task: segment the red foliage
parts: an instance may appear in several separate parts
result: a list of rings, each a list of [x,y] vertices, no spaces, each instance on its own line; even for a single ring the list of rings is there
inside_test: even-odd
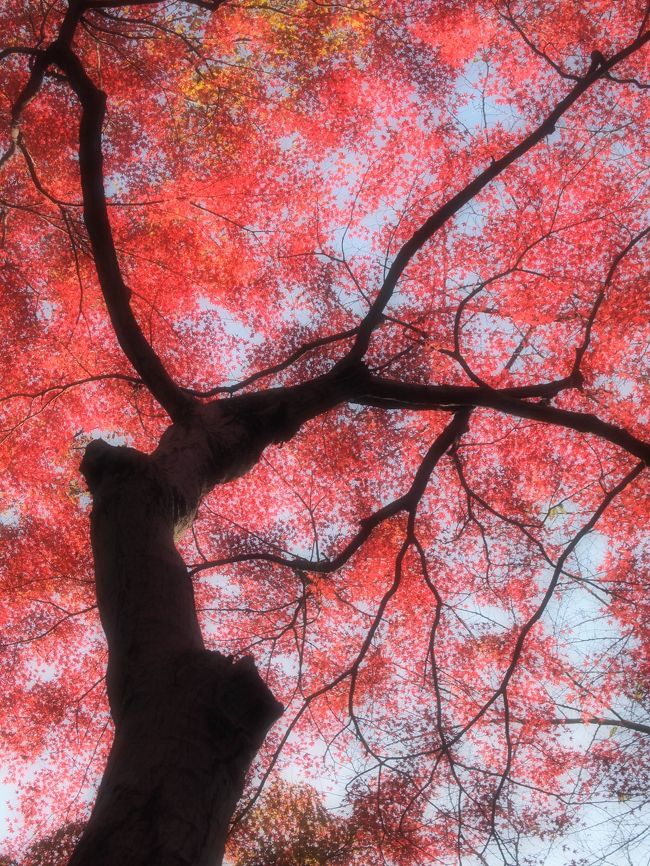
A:
[[[208,642],[235,654],[251,653],[287,712],[267,740],[251,790],[272,768],[326,776],[390,862],[452,863],[457,856],[507,857],[528,839],[553,840],[588,817],[592,800],[622,822],[646,805],[650,767],[649,565],[647,476],[639,474],[607,500],[639,459],[615,441],[525,414],[528,403],[595,416],[643,440],[650,402],[646,237],[648,164],[647,48],[640,47],[593,81],[534,147],[519,156],[448,218],[408,264],[364,355],[368,368],[400,382],[499,389],[571,379],[555,394],[519,401],[517,412],[479,401],[463,439],[439,462],[416,511],[383,521],[341,569],[324,574],[256,560],[210,568],[208,562],[247,552],[327,561],[344,549],[365,518],[408,491],[427,449],[448,423],[449,411],[389,410],[377,400],[346,404],[310,422],[286,445],[268,448],[248,475],[210,493],[180,547],[195,572],[195,590]],[[519,145],[599,62],[626,50],[649,26],[641,0],[376,2],[335,5],[285,0],[278,4],[225,2],[216,12],[175,2],[88,9],[73,44],[93,81],[109,95],[104,133],[105,183],[116,247],[136,318],[176,383],[197,390],[232,385],[297,353],[296,361],[248,388],[297,383],[325,372],[353,345],[349,336],[298,354],[306,342],[358,328],[399,249],[440,206]],[[119,349],[101,294],[79,204],[78,102],[54,67],[21,117],[19,144],[11,146],[11,113],[34,59],[30,54],[8,53],[2,58],[2,165],[0,279],[2,462],[0,609],[3,765],[21,795],[14,845],[85,815],[111,739],[103,679],[106,652],[95,608],[88,530],[89,499],[77,470],[84,446],[100,435],[150,452],[169,421]],[[57,36],[67,4],[8,0],[0,11],[6,46],[44,46]]]

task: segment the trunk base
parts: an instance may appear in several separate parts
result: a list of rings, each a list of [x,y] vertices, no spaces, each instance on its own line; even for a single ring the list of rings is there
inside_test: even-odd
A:
[[[123,708],[105,774],[87,827],[71,860],[70,866],[207,866],[217,866],[222,860],[229,823],[244,784],[246,773],[271,724],[282,714],[282,708],[258,674],[250,657],[234,662],[218,653],[205,651],[182,655],[167,670],[152,677],[155,687],[147,694],[140,694]]]

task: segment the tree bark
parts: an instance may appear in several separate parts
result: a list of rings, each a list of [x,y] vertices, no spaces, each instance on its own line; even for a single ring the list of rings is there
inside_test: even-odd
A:
[[[71,866],[155,866],[216,866],[222,861],[229,822],[244,785],[245,776],[270,724],[280,715],[282,709],[258,675],[250,658],[235,662],[217,653],[199,651],[185,653],[152,669],[152,685],[127,705],[116,723],[115,740],[89,823],[70,862]]]
[[[283,709],[258,674],[251,658],[236,660],[205,649],[196,614],[191,580],[173,540],[191,523],[203,495],[216,485],[242,475],[256,462],[266,445],[291,438],[302,423],[348,398],[368,374],[363,367],[342,370],[300,386],[275,389],[195,407],[191,414],[170,426],[152,455],[98,441],[89,444],[81,468],[93,496],[91,527],[99,613],[108,644],[107,690],[116,733],[109,760],[88,824],[69,866],[218,866],[222,859],[229,824],[251,763],[266,734]]]
[[[257,674],[251,658],[236,661],[205,649],[195,612],[192,584],[174,544],[174,531],[187,515],[159,463],[165,462],[129,449],[93,443],[81,464],[93,493],[92,540],[96,571],[98,605],[109,648],[108,695],[116,730],[108,764],[89,823],[71,862],[71,866],[145,866],[206,866],[221,863],[230,818],[243,788],[246,772],[270,725],[278,718],[283,709]]]

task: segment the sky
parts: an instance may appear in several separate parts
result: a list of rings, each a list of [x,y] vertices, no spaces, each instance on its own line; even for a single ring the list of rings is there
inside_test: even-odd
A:
[[[615,853],[599,861],[597,852],[608,843],[608,836],[612,823],[602,824],[605,805],[584,810],[584,828],[528,853],[535,854],[535,866],[566,866],[570,855],[565,846],[579,854],[595,857],[588,862],[595,864],[601,862],[607,866],[629,866],[629,860],[623,851]],[[479,129],[483,121],[483,114],[475,84],[482,71],[480,63],[467,68],[466,83],[462,85],[461,96],[474,92],[477,100],[459,110],[459,120],[470,129]],[[0,840],[8,834],[8,807],[14,795],[15,786],[0,783]],[[591,538],[589,553],[584,555],[592,561],[586,564],[596,571],[606,552],[607,540],[603,535]],[[630,810],[630,804],[623,802],[606,806],[623,828],[626,823],[624,814]],[[242,336],[248,344],[255,341],[255,335],[247,331],[240,323],[233,321],[230,326],[233,334]],[[650,864],[650,843],[638,851],[635,866]],[[485,109],[488,121],[496,118],[503,119],[503,107],[488,104]],[[223,316],[223,311],[205,298],[201,309],[207,312],[212,311],[215,316]],[[8,523],[16,519],[15,509],[6,509],[0,516],[0,522]],[[579,732],[568,730],[566,736],[580,736],[586,739],[591,735],[587,730]],[[328,784],[324,784],[322,790],[329,789],[328,799],[331,804],[336,804],[336,791],[332,792]],[[298,769],[287,768],[287,776],[296,781],[300,781]],[[352,246],[364,243],[351,231],[348,237]],[[314,762],[320,761],[320,751],[314,748]],[[468,866],[474,866],[470,859],[463,862]],[[636,815],[630,818],[635,823],[640,820]],[[238,378],[236,369],[232,378]],[[499,858],[489,862],[500,863]],[[339,784],[344,785],[345,778]]]

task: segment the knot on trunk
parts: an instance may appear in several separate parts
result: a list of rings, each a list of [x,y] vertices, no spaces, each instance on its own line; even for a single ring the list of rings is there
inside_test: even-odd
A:
[[[233,663],[226,658],[228,666],[223,684],[217,695],[219,712],[224,714],[248,739],[252,747],[256,750],[260,747],[267,732],[274,722],[278,720],[284,711],[284,707],[275,697],[258,672],[252,657],[246,656]],[[210,655],[219,657],[221,663],[224,657],[213,651]]]
[[[272,724],[279,719],[285,709],[258,673],[252,657],[246,656],[236,661],[215,651],[187,654],[176,667],[176,679],[183,684],[182,688],[196,695],[200,694],[209,729],[223,761],[230,761],[241,756],[248,756],[247,761],[258,750]]]

